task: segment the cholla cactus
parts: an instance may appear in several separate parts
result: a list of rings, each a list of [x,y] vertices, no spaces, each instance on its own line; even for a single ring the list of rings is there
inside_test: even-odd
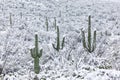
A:
[[[62,46],[60,49],[60,38],[59,27],[57,25],[57,46],[55,48],[55,44],[52,44],[54,49],[56,49],[58,51],[61,49],[63,49],[64,45],[65,37],[63,37],[61,45]]]
[[[85,37],[86,39],[85,34],[85,33],[86,32],[82,31],[82,38],[83,40],[82,39],[83,45],[83,46],[87,51],[91,53],[95,50],[96,46],[96,31],[94,31],[93,41],[92,42],[91,33],[91,16],[89,16],[88,30],[88,39],[86,43]]]
[[[34,59],[34,72],[37,74],[39,74],[40,68],[39,63],[39,59],[42,55],[42,50],[43,52],[42,48],[39,52],[38,41],[38,36],[39,35],[35,34],[35,48],[31,49],[30,48],[31,55]]]

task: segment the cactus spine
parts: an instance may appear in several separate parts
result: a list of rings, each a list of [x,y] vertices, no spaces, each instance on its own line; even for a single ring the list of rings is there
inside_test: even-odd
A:
[[[58,51],[61,49],[63,49],[64,45],[65,37],[63,37],[61,45],[61,48],[60,46],[60,38],[59,27],[57,25],[57,46],[55,48],[55,44],[52,44],[53,48],[57,50]]]
[[[34,58],[34,72],[37,74],[39,74],[40,68],[39,63],[39,59],[42,55],[42,51],[44,51],[42,49],[39,51],[38,47],[39,49],[38,44],[38,36],[39,35],[35,34],[35,48],[31,49],[30,50],[32,58]]]
[[[49,27],[48,18],[46,16],[46,23],[45,21],[47,32],[48,30],[48,25]]]
[[[94,31],[93,40],[92,42],[91,33],[91,16],[89,16],[88,21],[89,19],[88,26],[88,38],[86,43],[86,38],[85,40],[86,36],[85,38],[85,33],[86,32],[82,31],[82,37],[83,41],[82,39],[83,46],[87,51],[91,53],[95,50],[96,46],[96,31]]]

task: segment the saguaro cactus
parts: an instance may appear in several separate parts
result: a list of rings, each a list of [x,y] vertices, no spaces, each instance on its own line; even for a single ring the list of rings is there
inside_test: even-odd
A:
[[[12,29],[12,14],[10,12],[9,22],[10,20],[10,26]]]
[[[45,21],[47,32],[48,30],[48,25],[49,27],[48,18],[46,16],[46,23]]]
[[[42,48],[39,52],[38,41],[38,36],[39,35],[35,34],[35,48],[31,49],[30,48],[31,55],[34,59],[34,72],[37,74],[39,74],[40,68],[39,63],[39,59],[42,55],[42,50],[43,52]]]
[[[65,37],[63,37],[61,45],[61,48],[60,46],[60,38],[59,27],[57,25],[57,46],[55,48],[55,44],[52,44],[54,49],[56,49],[58,51],[61,49],[63,49],[64,45]]]
[[[82,38],[83,40],[82,39],[83,46],[87,51],[91,53],[95,50],[96,46],[96,31],[94,31],[93,41],[92,42],[91,33],[91,16],[89,16],[88,21],[89,19],[88,24],[88,38],[86,43],[86,40],[85,33],[86,32],[82,31]]]
[[[20,17],[22,20],[23,15],[22,11],[21,13],[20,11]]]
[[[53,24],[56,30],[57,27],[56,18],[56,17],[54,17],[54,24]]]

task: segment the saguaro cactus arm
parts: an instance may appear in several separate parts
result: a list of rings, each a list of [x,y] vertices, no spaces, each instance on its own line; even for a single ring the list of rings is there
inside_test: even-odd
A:
[[[35,53],[35,48],[31,49],[30,48],[31,55],[34,59],[36,56],[37,55],[33,53]]]
[[[83,46],[88,52],[89,50],[89,49],[87,45],[86,44],[85,33],[86,32],[82,31],[82,40]]]
[[[62,41],[62,45],[61,49],[63,49],[65,41],[65,36]]]
[[[93,44],[92,47],[93,45],[92,52],[95,50],[96,46],[96,31],[94,31],[93,42]]]
[[[55,47],[55,44],[52,44],[53,48],[57,50],[58,52],[57,47]]]
[[[43,51],[43,50],[42,48],[38,54],[39,59],[42,55]]]
[[[83,47],[86,48],[87,48],[85,38],[85,33],[86,32],[82,31],[82,39]]]

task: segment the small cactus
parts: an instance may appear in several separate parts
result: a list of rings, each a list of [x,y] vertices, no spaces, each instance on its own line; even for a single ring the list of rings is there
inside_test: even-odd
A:
[[[55,44],[52,44],[53,48],[57,50],[58,51],[61,49],[63,49],[64,45],[65,37],[63,37],[61,45],[61,48],[60,46],[60,38],[59,27],[57,25],[57,46],[55,48]]]
[[[48,25],[49,27],[48,18],[46,16],[46,22],[45,23],[47,32],[48,30]]]
[[[83,41],[82,39],[83,46],[87,51],[91,53],[95,50],[96,46],[96,31],[94,31],[93,41],[92,42],[91,33],[91,16],[89,16],[88,30],[88,38],[86,43],[86,40],[85,33],[86,32],[82,31],[82,37]]]
[[[39,35],[35,34],[35,48],[31,49],[30,50],[32,58],[34,58],[34,72],[37,74],[39,74],[40,68],[39,63],[39,59],[42,55],[42,50],[43,52],[42,48],[39,52],[38,41],[38,36]]]
[[[22,11],[21,13],[20,11],[20,17],[22,20],[23,15]]]
[[[59,12],[59,17],[61,17],[61,9]]]
[[[12,14],[10,12],[9,22],[10,20],[10,26],[12,29]]]
[[[57,27],[56,18],[56,17],[54,17],[54,24],[53,24],[56,30]]]

